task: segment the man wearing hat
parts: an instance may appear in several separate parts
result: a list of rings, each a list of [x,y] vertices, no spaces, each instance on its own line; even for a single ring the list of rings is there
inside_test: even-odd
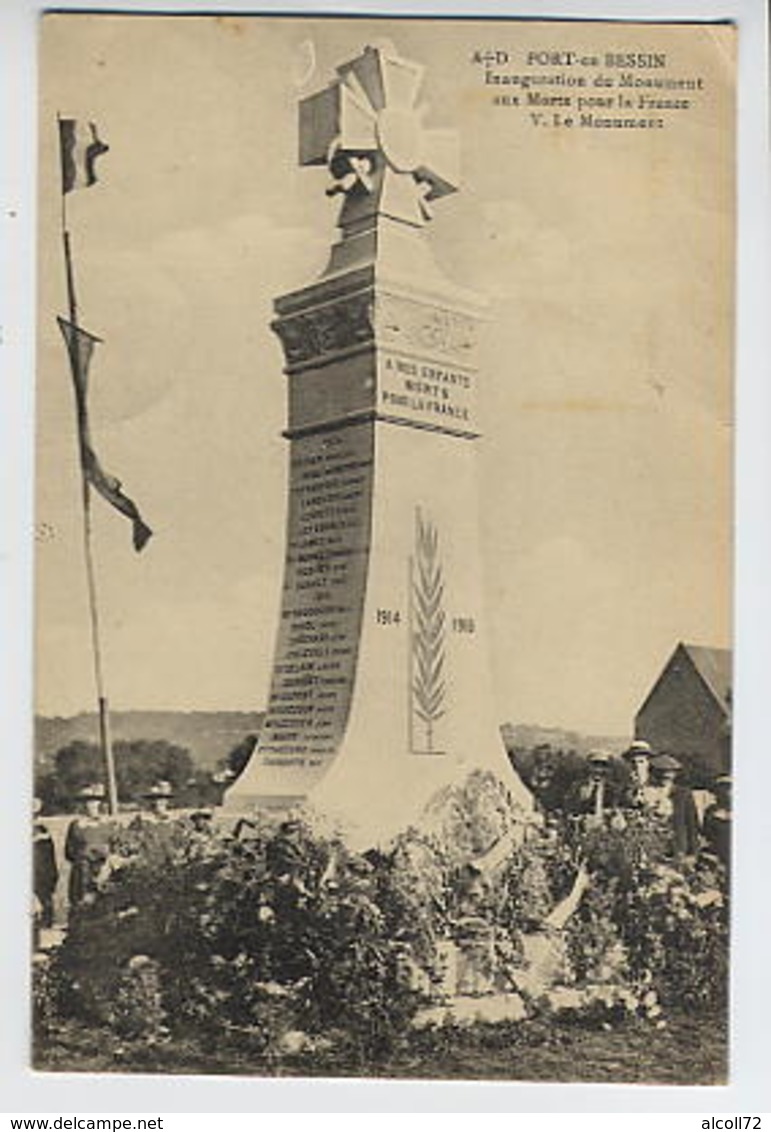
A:
[[[703,834],[707,842],[709,851],[715,854],[728,869],[730,865],[732,813],[731,793],[732,789],[732,778],[728,775],[720,775],[715,779],[714,786],[716,801],[708,807],[704,814],[703,827]]]
[[[211,808],[203,807],[190,812],[189,816],[189,821],[194,833],[204,836],[210,836],[212,827],[213,812]]]
[[[667,754],[660,754],[651,760],[651,769],[653,789],[651,796],[651,809],[669,823],[672,832],[674,856],[679,858],[696,856],[699,844],[699,824],[695,803],[690,789],[677,783],[677,778],[682,768],[678,760]]]
[[[217,851],[220,842],[213,825],[214,812],[210,807],[200,806],[187,813],[178,824],[178,831],[186,835],[188,852],[198,860],[203,860],[208,858]]]
[[[171,817],[170,810],[170,801],[173,795],[173,789],[170,782],[166,780],[160,780],[151,786],[144,796],[148,803],[148,816],[160,821],[166,821]]]
[[[173,794],[173,787],[168,780],[157,780],[142,793],[143,807],[132,819],[128,828],[134,835],[138,836],[143,847],[142,851],[165,853],[171,849],[180,826],[170,808],[170,804]]]
[[[144,805],[131,821],[129,829],[136,831],[147,831],[153,829],[163,833],[165,839],[167,829],[171,828],[172,815],[170,811],[170,803],[173,793],[172,784],[166,780],[158,780],[146,789],[142,795]]]
[[[643,809],[650,805],[653,797],[651,787],[650,764],[653,753],[650,743],[639,739],[633,741],[622,756],[629,773],[629,782],[624,795],[624,806],[635,809]]]
[[[65,841],[64,854],[71,867],[68,887],[70,907],[74,907],[95,891],[99,874],[108,857],[112,833],[112,825],[101,817],[101,809],[105,794],[104,786],[98,783],[87,785],[77,792],[76,798],[82,809],[82,814],[71,822],[68,828]]]
[[[566,804],[567,812],[574,814],[589,814],[598,819],[602,817],[606,809],[614,805],[615,800],[611,795],[611,784],[609,780],[610,757],[605,751],[591,751],[587,757],[588,776],[576,783],[568,793]]]

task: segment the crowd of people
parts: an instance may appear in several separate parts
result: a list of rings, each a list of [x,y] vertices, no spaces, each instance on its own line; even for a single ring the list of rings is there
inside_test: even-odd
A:
[[[67,887],[67,909],[74,908],[96,890],[108,870],[111,851],[118,828],[117,821],[105,813],[106,792],[102,784],[92,783],[80,788],[75,799],[79,812],[70,821],[65,834],[61,855],[69,868]],[[40,930],[54,927],[55,911],[55,896],[62,871],[54,837],[49,826],[41,819],[42,804],[36,797],[33,804],[34,815],[33,834],[33,871],[35,936],[39,936]],[[161,825],[183,816],[172,808],[174,790],[168,781],[162,780],[152,785],[145,794],[143,808],[129,817],[126,827],[129,831],[149,825]],[[204,835],[211,824],[214,812],[206,807],[184,813],[183,819],[193,832]]]
[[[575,782],[565,798],[564,810],[572,815],[592,815],[599,821],[609,814],[631,810],[645,812],[659,819],[670,831],[674,856],[683,859],[694,857],[702,850],[710,852],[728,868],[730,861],[731,833],[731,777],[724,774],[717,776],[713,785],[714,800],[700,817],[692,790],[680,781],[683,767],[678,760],[666,753],[656,754],[645,740],[635,740],[622,755],[627,771],[621,784],[610,775],[612,759],[606,752],[594,751],[587,756],[587,776]]]
[[[568,815],[583,816],[591,823],[622,822],[629,811],[643,812],[657,818],[669,834],[674,856],[686,860],[707,851],[729,868],[731,837],[731,780],[729,775],[718,775],[713,786],[714,801],[700,813],[691,790],[680,781],[683,765],[669,754],[656,754],[647,742],[636,739],[621,756],[627,772],[621,776],[614,773],[614,760],[606,752],[594,751],[588,755],[584,774],[575,780],[566,792],[562,808]],[[111,851],[119,825],[129,830],[183,820],[195,835],[207,838],[212,828],[213,811],[205,807],[182,813],[172,808],[173,790],[169,781],[159,781],[146,791],[143,809],[122,820],[105,815],[105,790],[101,784],[88,784],[79,791],[76,800],[80,811],[69,823],[60,853],[69,867],[66,908],[74,908],[96,891],[108,872]],[[42,817],[40,800],[34,799],[33,854],[36,939],[41,930],[54,927],[56,894],[63,863],[58,859],[54,837]]]

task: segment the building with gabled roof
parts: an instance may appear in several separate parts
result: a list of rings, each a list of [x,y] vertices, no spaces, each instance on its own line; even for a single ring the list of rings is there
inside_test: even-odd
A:
[[[730,649],[701,646],[680,642],[676,648],[636,714],[634,731],[636,738],[646,740],[657,753],[666,752],[680,759],[689,771],[693,780],[708,780],[721,773],[729,772],[731,765],[732,653]]]

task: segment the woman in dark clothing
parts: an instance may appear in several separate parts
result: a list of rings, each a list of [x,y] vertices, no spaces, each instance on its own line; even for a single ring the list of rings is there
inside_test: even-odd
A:
[[[97,784],[85,787],[77,794],[85,812],[70,823],[66,836],[64,854],[71,867],[68,890],[70,907],[78,905],[85,897],[96,889],[98,877],[109,855],[112,827],[101,815],[101,804],[105,794],[103,786]]]
[[[33,890],[39,905],[39,926],[47,929],[52,927],[54,910],[53,899],[59,875],[53,839],[48,827],[38,818],[42,807],[40,800],[36,798],[34,802],[33,849]]]
[[[714,788],[717,800],[707,808],[704,816],[703,833],[708,845],[709,850],[728,868],[730,864],[732,815],[731,808],[731,790],[732,782],[730,776],[722,775],[715,780]]]

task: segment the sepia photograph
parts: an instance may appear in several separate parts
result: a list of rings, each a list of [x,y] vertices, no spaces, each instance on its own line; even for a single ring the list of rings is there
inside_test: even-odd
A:
[[[734,23],[48,12],[39,27],[34,743],[30,938],[32,1067],[39,1072],[671,1085],[729,1084],[732,895],[733,551],[737,31]]]

